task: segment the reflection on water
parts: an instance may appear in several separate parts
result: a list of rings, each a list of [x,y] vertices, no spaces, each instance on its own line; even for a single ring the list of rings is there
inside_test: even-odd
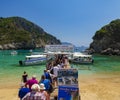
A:
[[[84,64],[71,64],[72,68],[77,68],[79,70],[79,74],[88,74],[93,73],[106,72],[106,73],[109,72],[116,72],[120,71],[120,56],[110,56],[98,55],[94,55],[94,63],[92,64],[87,65],[89,64],[82,65]]]
[[[86,65],[82,64],[72,64],[71,62],[71,67],[74,68],[78,69],[79,70],[91,70],[93,65],[91,64]]]

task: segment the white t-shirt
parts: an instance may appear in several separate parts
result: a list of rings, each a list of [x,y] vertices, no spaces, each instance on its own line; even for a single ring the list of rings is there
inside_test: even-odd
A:
[[[53,72],[56,77],[58,76],[58,70],[59,70],[58,66],[54,66],[56,67],[53,67]]]

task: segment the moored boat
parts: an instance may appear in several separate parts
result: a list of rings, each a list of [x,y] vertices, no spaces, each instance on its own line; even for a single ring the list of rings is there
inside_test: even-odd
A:
[[[46,55],[42,54],[44,55],[41,54],[39,55],[34,55],[26,56],[26,59],[24,60],[20,60],[19,63],[21,65],[34,65],[45,64],[46,62]]]
[[[70,62],[74,63],[83,64],[92,64],[94,61],[92,55],[86,54],[79,52],[74,52],[71,57],[69,57]]]

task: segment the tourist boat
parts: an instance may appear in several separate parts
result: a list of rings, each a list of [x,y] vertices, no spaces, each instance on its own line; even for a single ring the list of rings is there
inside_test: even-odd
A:
[[[79,52],[74,52],[69,58],[70,62],[74,63],[83,64],[92,64],[94,60],[93,59],[92,55],[86,54]]]
[[[36,65],[45,64],[46,62],[46,55],[44,54],[40,54],[38,55],[32,55],[24,57],[26,58],[26,59],[22,61],[21,59],[19,62],[19,64],[22,65]]]

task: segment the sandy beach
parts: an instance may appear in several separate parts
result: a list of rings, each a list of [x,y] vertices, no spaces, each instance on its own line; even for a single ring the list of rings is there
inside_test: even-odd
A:
[[[81,100],[120,100],[120,76],[119,78],[120,74],[117,73],[113,75],[109,74],[101,74],[85,76],[80,76],[79,79],[80,85],[79,83],[81,98]]]
[[[113,75],[113,73],[111,74],[100,74],[84,75],[79,75],[79,86],[80,90],[81,100],[120,100],[120,73],[118,72]],[[18,95],[17,97],[19,87],[19,83],[16,79],[14,82],[10,82],[3,84],[0,85],[0,100],[19,100]]]

